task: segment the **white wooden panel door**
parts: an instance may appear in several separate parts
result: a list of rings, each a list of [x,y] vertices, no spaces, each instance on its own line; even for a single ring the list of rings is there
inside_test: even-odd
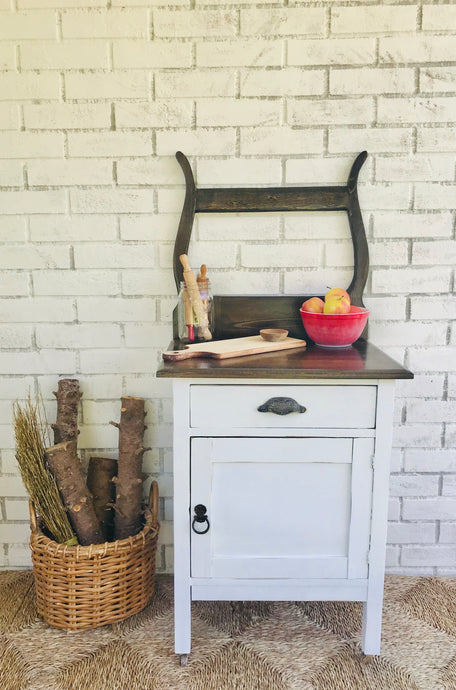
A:
[[[195,505],[205,505],[210,529],[204,534],[191,533],[191,573],[194,578],[342,578],[367,576],[367,553],[369,547],[372,439],[332,438],[253,438],[193,438],[191,444],[191,516],[193,521]],[[194,523],[195,530],[206,530],[207,523]]]

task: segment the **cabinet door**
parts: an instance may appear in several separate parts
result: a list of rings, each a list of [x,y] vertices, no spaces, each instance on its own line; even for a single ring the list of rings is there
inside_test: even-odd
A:
[[[370,529],[373,438],[250,438],[193,438],[191,442],[191,518],[195,525],[191,532],[191,573],[193,577],[214,578],[367,578],[367,559]],[[205,506],[210,527],[205,534],[198,534],[193,530],[204,531],[208,523],[193,521],[195,506],[199,504]]]

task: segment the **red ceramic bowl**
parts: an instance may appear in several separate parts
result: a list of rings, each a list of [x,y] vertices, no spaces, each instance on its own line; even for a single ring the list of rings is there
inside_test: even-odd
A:
[[[324,314],[308,312],[300,309],[301,316],[303,325],[308,336],[318,345],[329,347],[345,347],[349,346],[359,338],[368,320],[369,312],[367,309],[351,305],[349,314]]]

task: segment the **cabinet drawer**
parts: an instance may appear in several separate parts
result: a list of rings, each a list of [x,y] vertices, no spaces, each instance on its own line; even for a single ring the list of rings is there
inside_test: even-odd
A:
[[[374,428],[376,409],[376,385],[352,386],[340,385],[332,386],[254,385],[192,385],[190,391],[191,427],[234,428]],[[284,402],[282,398],[289,398],[291,402]],[[288,408],[297,408],[289,413]],[[260,407],[269,411],[258,411]]]

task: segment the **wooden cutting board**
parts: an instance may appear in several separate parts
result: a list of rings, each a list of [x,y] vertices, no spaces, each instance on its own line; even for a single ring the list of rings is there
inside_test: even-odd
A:
[[[165,351],[162,356],[165,361],[177,361],[194,358],[201,358],[224,359],[249,355],[265,353],[297,348],[303,348],[307,345],[305,340],[288,337],[281,341],[277,342],[273,342],[265,341],[260,335],[223,340],[198,343],[188,345],[182,350]]]

